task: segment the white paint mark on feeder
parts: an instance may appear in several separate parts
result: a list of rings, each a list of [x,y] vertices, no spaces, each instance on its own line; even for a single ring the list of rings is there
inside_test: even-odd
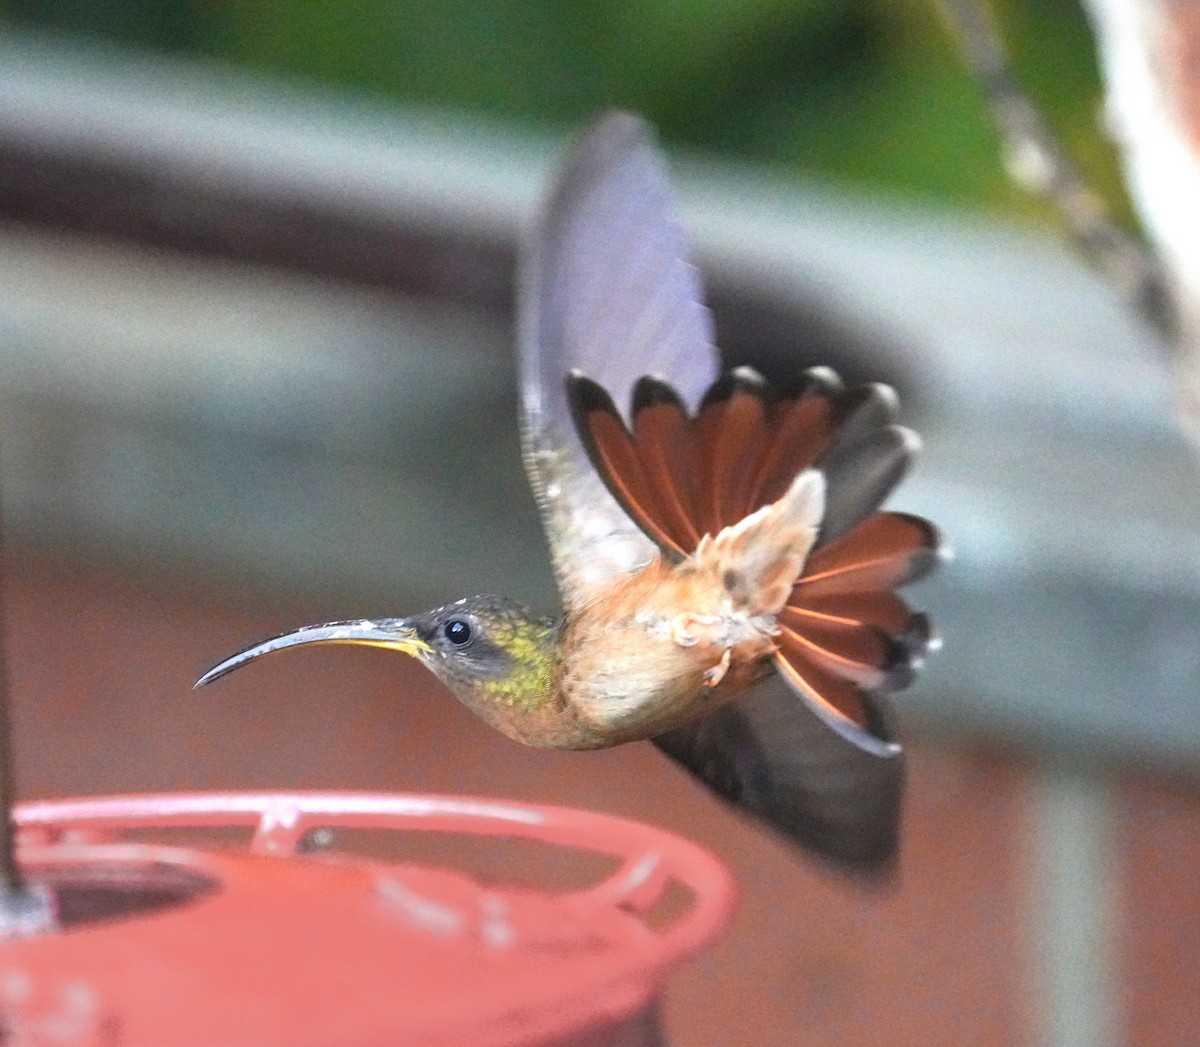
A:
[[[393,878],[384,876],[378,880],[378,890],[381,901],[390,909],[402,917],[405,921],[419,929],[447,937],[463,933],[466,923],[465,915],[451,906],[416,893]]]
[[[485,945],[494,949],[501,949],[511,947],[517,939],[516,931],[508,919],[508,903],[502,896],[495,894],[487,894],[481,900],[481,913],[480,936]]]

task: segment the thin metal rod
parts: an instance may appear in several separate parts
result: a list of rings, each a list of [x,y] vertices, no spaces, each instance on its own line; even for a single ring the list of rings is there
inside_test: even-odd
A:
[[[1031,193],[1045,198],[1058,212],[1085,256],[1155,327],[1171,346],[1175,346],[1176,324],[1173,303],[1161,265],[1152,251],[1142,242],[1127,234],[1112,221],[1102,198],[1089,186],[1064,152],[1014,75],[987,0],[938,0],[943,11],[956,32],[968,66],[980,86],[1004,142],[1006,167],[1011,177]]]
[[[12,722],[7,650],[4,633],[5,618],[3,602],[5,586],[4,554],[5,550],[3,518],[0,518],[0,887],[10,894],[22,892],[25,885],[16,859],[15,826],[13,818],[14,788]]]
[[[3,518],[0,512],[0,941],[50,932],[56,927],[58,907],[54,892],[46,885],[26,882],[16,858],[16,828],[13,809],[15,800],[12,720],[7,651],[4,641],[4,563]]]

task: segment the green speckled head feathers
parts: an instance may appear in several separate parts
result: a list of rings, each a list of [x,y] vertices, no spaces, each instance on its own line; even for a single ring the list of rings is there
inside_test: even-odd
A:
[[[534,709],[553,701],[559,653],[560,626],[557,620],[539,617],[519,603],[499,596],[484,595],[467,598],[410,618],[409,622],[430,650],[420,653],[421,661],[473,709],[477,702],[496,703],[522,710]]]
[[[579,719],[562,690],[564,620],[537,616],[522,604],[499,596],[483,595],[471,597],[404,620],[419,639],[420,649],[410,651],[443,681],[463,704],[501,732],[524,744],[556,748],[593,748],[613,742]]]

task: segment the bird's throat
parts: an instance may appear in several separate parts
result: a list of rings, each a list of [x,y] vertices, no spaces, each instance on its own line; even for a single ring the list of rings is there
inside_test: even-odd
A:
[[[563,697],[561,678],[564,655],[562,644],[563,630],[561,622],[541,621],[525,623],[497,638],[510,659],[507,671],[488,679],[466,681],[443,677],[461,702],[492,726],[514,740],[539,748],[581,749],[603,747],[613,742],[579,719]]]

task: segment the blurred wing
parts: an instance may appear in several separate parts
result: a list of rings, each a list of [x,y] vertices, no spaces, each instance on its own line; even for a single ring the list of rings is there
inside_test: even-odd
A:
[[[651,374],[669,383],[692,410],[719,371],[710,315],[703,303],[698,273],[687,260],[684,236],[674,217],[662,158],[647,126],[632,115],[613,113],[601,118],[570,152],[552,188],[538,226],[524,253],[519,311],[522,431],[525,464],[546,530],[559,585],[568,608],[586,601],[594,587],[615,575],[633,571],[653,558],[655,547],[595,474],[575,429],[564,385],[573,370],[594,379],[627,412],[637,379]]]
[[[901,747],[889,740],[888,709],[879,695],[868,697],[873,719],[870,741],[865,743],[861,732],[847,733],[835,718],[814,714],[779,676],[772,676],[755,690],[702,719],[653,739],[656,745],[724,799],[762,820],[789,840],[841,868],[873,879],[885,876],[895,865],[905,772]]]

